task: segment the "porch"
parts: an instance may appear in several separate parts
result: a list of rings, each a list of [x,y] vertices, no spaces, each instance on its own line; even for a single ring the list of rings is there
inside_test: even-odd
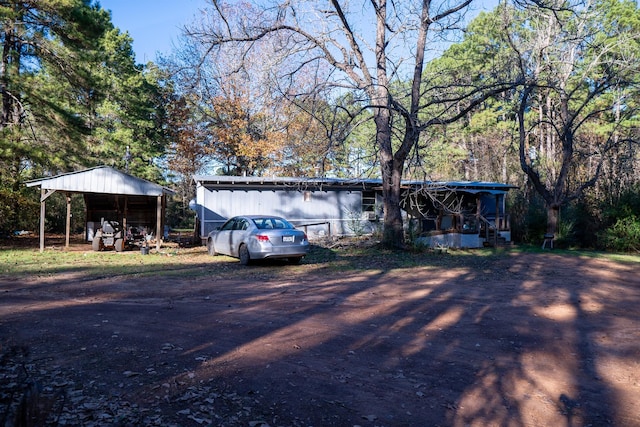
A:
[[[511,244],[511,227],[510,218],[506,211],[505,197],[509,188],[484,188],[489,184],[479,183],[470,183],[465,188],[446,186],[446,188],[430,186],[412,190],[405,193],[404,209],[409,213],[412,226],[418,237],[416,241],[422,245],[434,248],[471,248],[503,246]]]

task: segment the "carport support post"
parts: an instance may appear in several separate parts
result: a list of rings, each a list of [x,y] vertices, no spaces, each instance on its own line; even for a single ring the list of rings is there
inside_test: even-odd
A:
[[[161,236],[163,236],[163,230],[161,230],[162,224],[162,195],[157,197],[157,215],[156,220],[157,218],[156,225],[156,249],[159,253],[161,245]]]
[[[128,196],[125,195],[124,198],[124,208],[123,219],[123,223],[122,228],[123,226],[123,232],[125,233],[125,237],[127,233],[127,226],[128,206]]]
[[[496,238],[497,240],[497,235],[500,230],[502,229],[501,225],[500,210],[500,195],[496,194],[495,197],[496,218]]]
[[[39,233],[40,247],[40,253],[44,252],[44,241],[45,241],[44,237],[45,225],[46,203],[46,190],[41,188],[41,196],[40,219],[40,229]]]
[[[66,217],[66,228],[65,245],[65,249],[68,249],[70,245],[70,229],[71,221],[70,223],[71,213],[71,198],[69,193],[65,193],[67,206]]]
[[[40,221],[40,253],[44,252],[45,234],[45,223],[46,203],[46,199],[57,190],[47,190],[41,187],[41,198]]]

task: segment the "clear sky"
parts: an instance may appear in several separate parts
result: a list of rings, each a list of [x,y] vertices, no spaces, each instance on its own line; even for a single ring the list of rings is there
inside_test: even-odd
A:
[[[177,41],[182,26],[191,22],[208,3],[204,0],[98,0],[103,8],[111,11],[113,24],[123,32],[128,32],[133,39],[133,47],[136,54],[136,61],[141,64],[150,61],[156,61],[156,53],[169,54]],[[474,8],[476,12],[472,16],[476,14],[479,9],[489,10],[495,7],[497,0],[480,0]]]
[[[192,21],[192,19],[206,4],[206,0],[98,0],[102,8],[111,11],[113,24],[123,32],[128,32],[133,39],[133,48],[136,54],[136,61],[140,63],[156,60],[156,53],[168,54],[176,42],[182,26]]]

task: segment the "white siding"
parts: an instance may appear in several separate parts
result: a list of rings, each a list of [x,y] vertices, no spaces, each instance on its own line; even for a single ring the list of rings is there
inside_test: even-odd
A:
[[[353,234],[353,220],[361,221],[362,215],[362,191],[310,191],[310,197],[305,202],[305,191],[299,190],[210,190],[200,184],[197,189],[197,200],[199,216],[201,223],[201,236],[204,237],[227,219],[234,216],[256,214],[275,215],[285,217],[298,227],[305,230],[310,238],[332,235],[344,235]],[[372,230],[373,223],[364,219],[361,223],[367,232]]]

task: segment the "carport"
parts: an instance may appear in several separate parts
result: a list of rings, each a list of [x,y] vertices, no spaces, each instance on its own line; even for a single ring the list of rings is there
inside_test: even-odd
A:
[[[140,178],[128,174],[107,166],[101,166],[81,171],[68,173],[26,182],[27,187],[41,187],[40,228],[40,251],[44,252],[46,199],[57,192],[65,193],[67,205],[66,215],[65,248],[69,248],[70,234],[71,202],[71,194],[77,193],[83,194],[86,208],[85,229],[90,230],[90,224],[97,222],[102,218],[109,217],[122,221],[122,225],[126,230],[128,223],[147,227],[151,230],[155,229],[156,243],[156,250],[160,249],[163,232],[166,203],[166,196],[174,193],[170,189]]]

